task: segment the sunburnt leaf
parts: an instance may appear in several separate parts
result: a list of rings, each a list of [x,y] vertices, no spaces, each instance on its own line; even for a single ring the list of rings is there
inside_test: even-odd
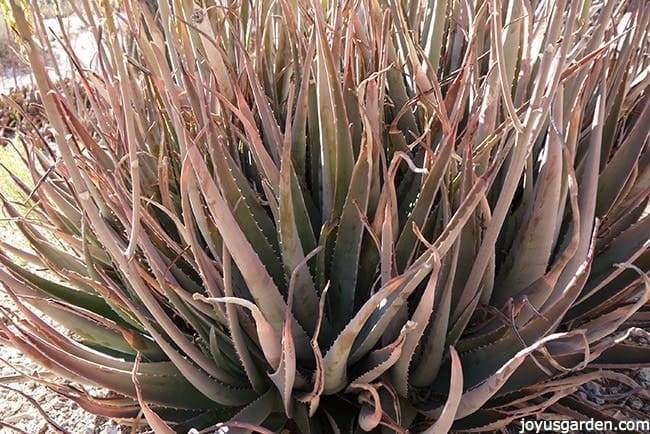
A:
[[[258,341],[268,363],[273,369],[277,369],[280,362],[282,350],[281,349],[281,340],[274,328],[264,316],[262,311],[253,303],[245,299],[234,297],[206,297],[197,293],[192,297],[196,300],[212,304],[221,303],[232,303],[249,309],[254,318],[257,331],[257,335]]]
[[[378,391],[373,385],[364,383],[352,383],[349,388],[362,390],[362,393],[358,396],[362,406],[358,417],[359,426],[363,431],[370,432],[378,426],[382,418],[382,410],[381,403]]]
[[[245,333],[238,317],[240,314],[230,302],[226,306],[226,313],[233,346],[239,358],[253,388],[258,392],[262,392],[266,386],[263,376],[254,360],[252,352],[247,341]],[[232,263],[228,250],[224,245],[223,252],[223,269],[224,291],[225,295],[229,297],[234,296],[232,285]]]
[[[385,347],[371,351],[364,360],[359,363],[360,366],[354,366],[355,370],[363,372],[360,376],[355,379],[352,384],[368,384],[377,379],[392,367],[399,359],[402,354],[403,347],[408,336],[415,329],[416,325],[414,322],[408,321],[402,328],[399,335],[395,341]]]
[[[76,378],[106,387],[128,396],[136,396],[131,377],[133,362],[125,362],[87,349],[67,339],[59,338],[55,344],[43,340],[34,334],[24,330],[29,340],[7,333],[12,344],[22,351],[45,365],[54,372],[69,378]],[[140,377],[143,392],[148,402],[180,408],[209,408],[215,402],[199,392],[185,379],[188,372],[178,371],[172,362],[144,363],[143,368],[147,367],[147,374]],[[239,400],[247,393],[243,390],[238,399],[238,389],[229,389],[220,399],[224,405],[239,405],[248,402]],[[205,382],[201,388],[205,392],[216,397],[213,393],[222,394],[225,390],[213,383]],[[6,326],[2,326],[3,331],[7,331]],[[55,333],[49,337],[56,337]]]
[[[324,359],[325,381],[324,393],[329,394],[338,392],[345,387],[347,380],[347,372],[348,358],[355,342],[365,324],[375,314],[374,324],[371,330],[376,331],[371,338],[367,337],[362,344],[372,348],[378,340],[399,307],[405,303],[408,296],[426,276],[430,271],[431,266],[428,262],[424,262],[418,266],[411,268],[404,274],[392,279],[371,297],[360,309],[339,335],[327,352]]]
[[[440,434],[449,432],[455,419],[457,418],[457,414],[463,395],[463,373],[460,358],[452,345],[449,349],[451,361],[451,371],[450,378],[449,395],[444,407],[441,409],[440,413],[435,416],[437,418],[436,422],[424,430],[422,434]]]
[[[391,374],[394,385],[401,396],[406,397],[408,393],[408,383],[411,366],[418,346],[423,345],[422,340],[426,329],[430,322],[436,297],[436,290],[440,273],[441,265],[439,256],[434,252],[434,264],[427,285],[411,318],[414,327],[406,337],[399,358],[391,368]]]
[[[20,230],[33,246],[34,250],[41,253],[42,260],[51,262],[53,266],[60,270],[71,270],[83,275],[87,272],[86,268],[78,258],[56,247],[40,233],[35,230],[35,225],[27,222],[22,219],[21,214],[12,203],[7,200],[4,196],[0,194],[0,200],[2,201],[4,208],[13,219]]]
[[[453,340],[448,338],[448,333],[451,334],[449,319],[451,314],[453,271],[455,269],[458,256],[458,249],[454,248],[450,256],[446,256],[444,262],[441,266],[440,277],[437,278],[437,288],[431,289],[427,287],[426,291],[437,291],[437,294],[427,294],[427,296],[434,296],[438,300],[435,304],[434,313],[430,319],[425,333],[418,344],[418,351],[409,368],[409,383],[416,387],[425,387],[431,384],[436,377],[443,361],[444,349]],[[427,303],[426,299],[422,298],[422,303]]]
[[[413,246],[416,245],[416,237],[413,231],[413,225],[422,228],[429,217],[436,196],[442,183],[448,166],[451,159],[453,148],[452,144],[448,141],[443,140],[443,144],[440,148],[433,165],[424,176],[424,182],[420,189],[415,205],[409,216],[397,241],[395,254],[398,269],[403,269],[413,257],[415,253]]]
[[[535,315],[523,326],[511,329],[501,338],[495,342],[465,354],[461,356],[465,374],[466,384],[471,387],[479,383],[496,371],[509,359],[514,352],[528,345],[535,345],[557,326],[560,321],[580,292],[588,276],[593,256],[593,250],[582,265],[573,280],[568,287],[562,290],[562,296],[555,299],[547,301],[543,308],[539,310],[539,316]],[[547,281],[543,279],[538,282],[538,285],[548,285]]]
[[[455,417],[462,418],[473,413],[484,405],[492,396],[494,392],[503,386],[521,364],[536,351],[541,348],[547,343],[582,333],[582,331],[574,331],[576,332],[559,333],[551,334],[535,342],[534,344],[520,350],[514,356],[510,358],[488,377],[477,385],[464,392],[459,404]],[[441,411],[440,408],[434,409],[419,408],[423,414],[434,417]]]
[[[292,417],[293,413],[293,396],[292,392],[296,379],[296,359],[295,348],[291,331],[291,324],[289,319],[283,328],[281,344],[282,351],[278,365],[275,371],[268,375],[275,384],[279,391],[284,405],[285,413],[288,417]]]
[[[140,363],[140,356],[138,353],[131,376],[135,389],[138,401],[148,423],[157,433],[166,434],[173,434],[175,431],[157,414],[153,411],[143,397],[140,384],[138,378],[138,370]]]
[[[288,307],[282,332],[281,347],[282,351],[280,360],[276,370],[269,376],[276,385],[282,398],[285,409],[285,413],[288,417],[292,417],[293,411],[293,396],[292,391],[301,375],[297,372],[296,353],[291,327],[292,310],[295,300],[296,288],[299,272],[306,267],[307,261],[321,250],[317,249],[309,253],[301,262],[297,264],[291,276],[288,297]]]

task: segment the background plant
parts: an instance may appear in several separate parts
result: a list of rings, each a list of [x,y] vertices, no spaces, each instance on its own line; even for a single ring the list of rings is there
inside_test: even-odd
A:
[[[47,33],[36,3],[27,9],[11,0],[12,17],[32,66],[55,143],[30,130],[22,135],[34,186],[23,184],[31,199],[30,213],[22,213],[7,199],[3,204],[34,247],[35,255],[3,242],[1,279],[20,312],[6,312],[0,337],[63,376],[113,389],[120,398],[100,399],[60,388],[93,412],[132,417],[142,408],[155,430],[201,428],[226,419],[232,428],[310,432],[369,431],[490,431],[539,412],[606,416],[570,397],[579,385],[601,376],[636,388],[634,381],[610,368],[650,364],[650,351],[628,339],[648,327],[648,167],[648,11],[641,2],[393,2],[313,2],[284,0],[251,2],[161,2],[149,7],[127,0],[117,9],[109,3],[82,2],[78,11],[93,28],[98,48],[98,68],[92,71],[79,67],[73,88],[56,87],[45,66]],[[15,265],[15,256],[53,271],[62,284]],[[62,335],[41,320],[31,306],[64,324],[72,334]]]

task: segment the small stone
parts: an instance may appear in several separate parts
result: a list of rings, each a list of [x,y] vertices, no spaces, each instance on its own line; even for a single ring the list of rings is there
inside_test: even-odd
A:
[[[642,400],[636,397],[631,397],[628,401],[630,407],[636,410],[641,410],[639,409],[643,408],[644,404]]]
[[[646,383],[650,383],[650,367],[640,368],[638,375],[636,376],[642,381]]]
[[[593,394],[597,395],[601,395],[602,393],[602,389],[601,385],[595,382],[590,382],[585,384],[585,389]]]
[[[624,387],[620,385],[614,385],[616,386],[612,386],[609,390],[610,394],[616,395],[619,394],[623,393],[624,389]]]

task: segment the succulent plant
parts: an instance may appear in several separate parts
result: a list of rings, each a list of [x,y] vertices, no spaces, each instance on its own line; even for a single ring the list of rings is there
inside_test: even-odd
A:
[[[76,12],[93,30],[98,50],[94,69],[82,68],[64,34],[51,43],[36,6],[9,0],[16,29],[30,61],[54,142],[31,130],[21,135],[32,183],[14,178],[29,196],[28,211],[4,198],[4,208],[30,242],[33,252],[2,242],[0,280],[18,310],[3,309],[0,338],[61,376],[113,390],[113,398],[101,398],[60,386],[56,389],[95,413],[134,418],[141,408],[154,431],[229,428],[257,432],[405,432],[492,431],[541,412],[590,416],[603,413],[570,396],[581,385],[597,377],[633,384],[615,368],[650,364],[650,350],[629,339],[649,327],[648,178],[648,10],[641,1],[411,1],[162,1],[148,7],[139,2],[80,2]],[[59,88],[44,63],[52,43],[63,43],[76,70],[72,87]],[[67,328],[67,335],[43,321],[36,309]]]

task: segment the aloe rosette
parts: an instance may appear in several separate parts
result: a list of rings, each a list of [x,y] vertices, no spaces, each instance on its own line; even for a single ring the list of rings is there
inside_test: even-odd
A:
[[[98,414],[133,418],[141,409],[155,431],[214,428],[216,422],[241,431],[350,432],[406,432],[491,431],[540,412],[593,416],[601,411],[571,396],[581,384],[599,378],[635,383],[613,368],[650,365],[650,350],[633,342],[648,327],[648,190],[648,10],[639,2],[462,1],[450,2],[170,1],[149,5],[130,0],[119,3],[82,1],[76,11],[92,29],[98,48],[94,69],[82,69],[64,33],[52,43],[35,4],[28,8],[9,0],[15,27],[33,70],[54,143],[27,129],[20,137],[32,182],[11,178],[29,194],[28,208],[3,198],[4,208],[31,244],[31,250],[2,242],[0,277],[17,310],[4,310],[0,338],[64,377],[113,390],[117,397],[100,398],[61,386],[52,386]],[[45,64],[51,43],[67,46],[76,87],[58,87]],[[70,330],[66,335],[42,320],[36,309]]]

